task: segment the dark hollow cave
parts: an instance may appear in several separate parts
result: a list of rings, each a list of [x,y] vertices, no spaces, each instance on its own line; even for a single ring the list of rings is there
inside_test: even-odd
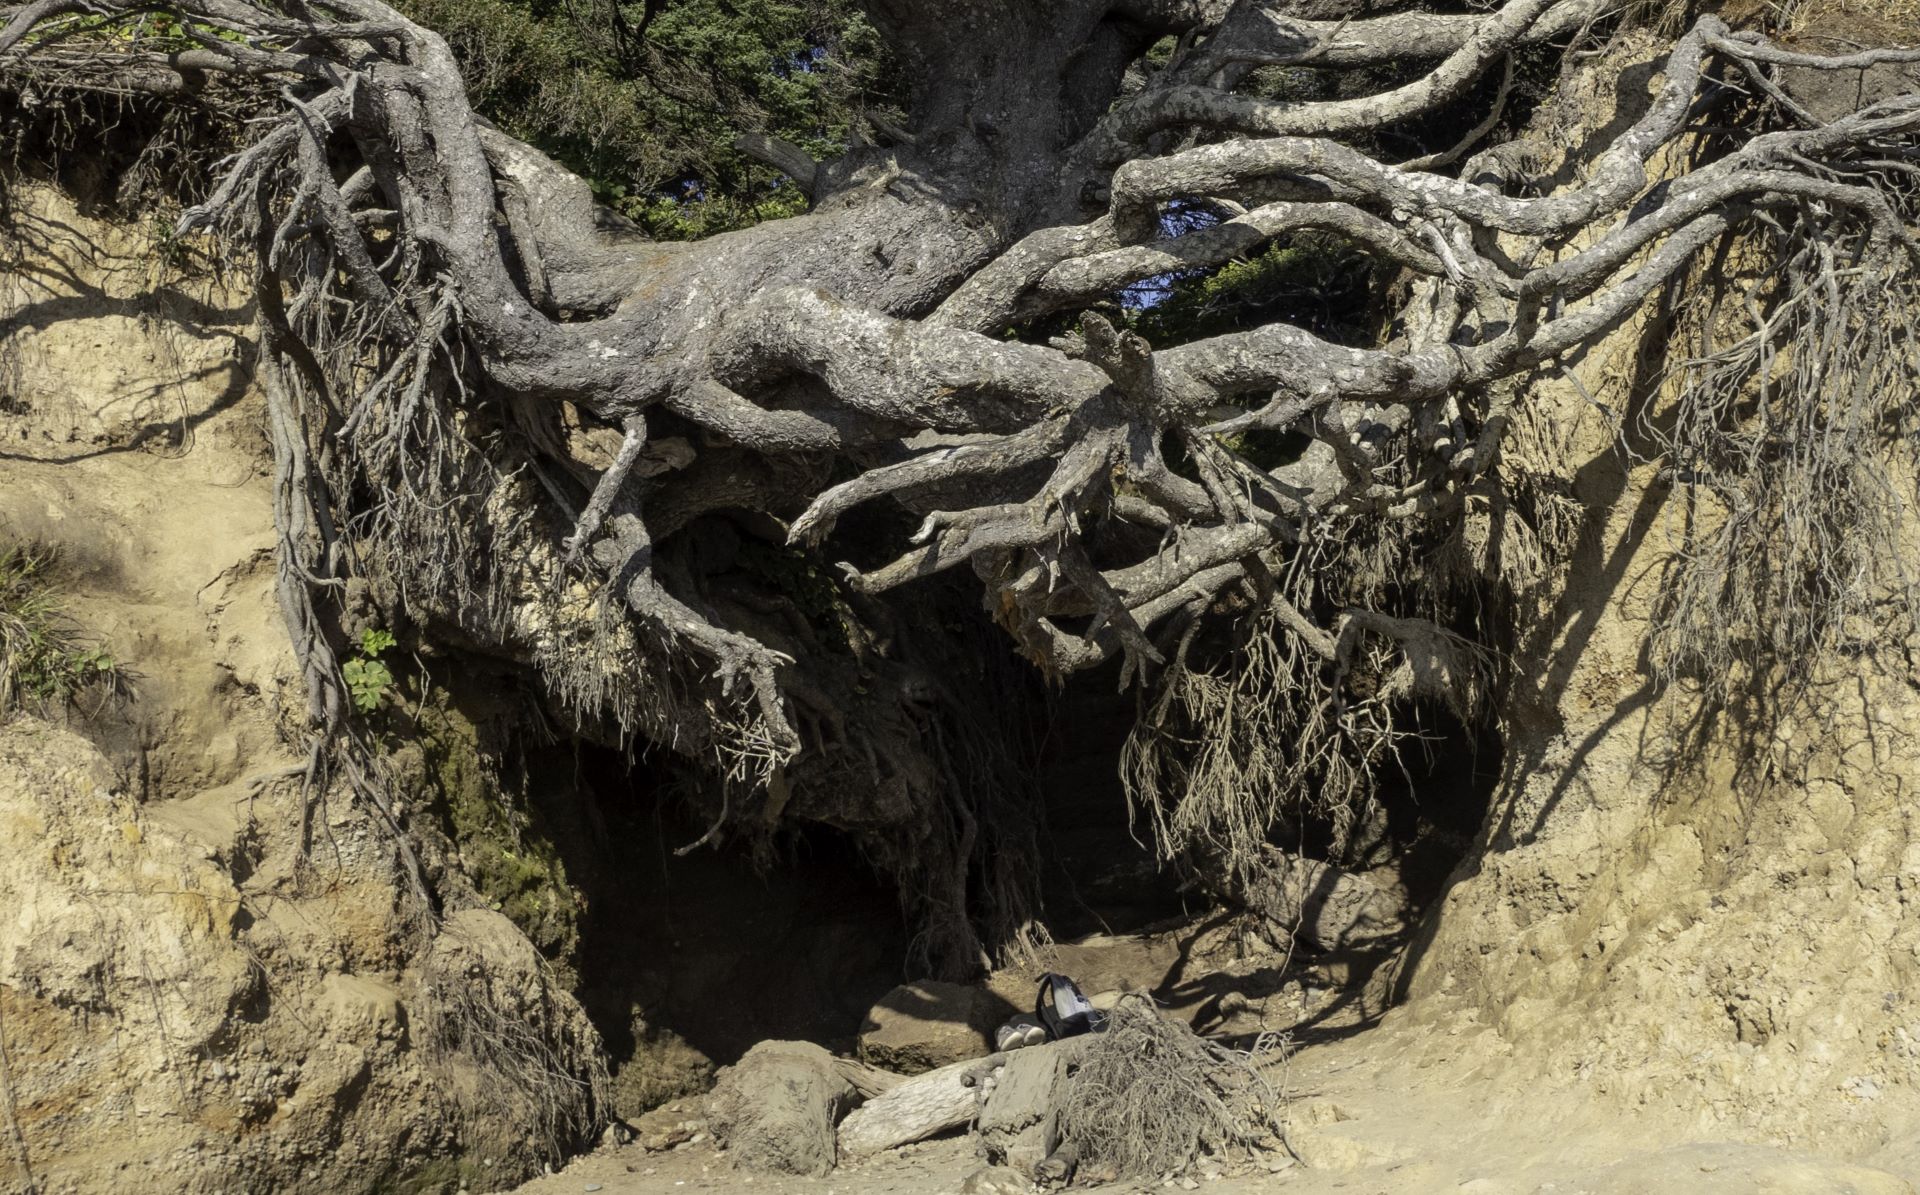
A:
[[[572,770],[568,790],[585,812],[572,818],[576,833],[556,835],[570,875],[584,897],[577,965],[583,1001],[604,1037],[615,1064],[660,1068],[661,1043],[678,1039],[716,1065],[727,1065],[762,1039],[803,1039],[850,1051],[868,1009],[894,985],[919,978],[907,967],[912,931],[897,890],[862,858],[849,834],[818,824],[784,832],[773,848],[758,855],[733,841],[676,855],[706,829],[673,794],[673,774],[655,757],[632,760],[610,749],[555,746],[541,767]],[[1208,916],[1210,901],[1157,862],[1145,828],[1131,826],[1117,761],[1136,707],[1134,695],[1117,693],[1114,678],[1099,672],[1068,685],[1049,700],[1037,784],[1045,804],[1039,881],[1047,926],[1056,941],[1197,925]],[[1427,713],[1428,731],[1402,754],[1406,772],[1389,780],[1381,795],[1386,833],[1373,859],[1397,877],[1416,912],[1438,897],[1479,831],[1500,762],[1500,743],[1489,731],[1476,735],[1446,714]],[[675,1075],[664,1074],[641,1087],[655,1100],[677,1095]],[[1325,851],[1325,827],[1308,827],[1297,847]],[[1373,968],[1342,965],[1339,972],[1359,984]],[[1317,960],[1303,950],[1289,966],[1311,967]]]

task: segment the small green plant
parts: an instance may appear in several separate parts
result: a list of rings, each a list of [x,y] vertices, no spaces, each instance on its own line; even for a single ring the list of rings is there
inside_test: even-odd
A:
[[[190,263],[191,250],[188,238],[179,234],[177,224],[173,221],[155,216],[150,220],[149,225],[153,243],[152,256],[156,263],[170,270],[181,270]]]
[[[394,683],[394,677],[387,665],[378,658],[381,653],[395,645],[396,641],[391,632],[369,628],[362,632],[359,653],[344,664],[342,669],[354,707],[363,713],[369,713],[378,708],[385,695]]]
[[[126,690],[128,677],[106,648],[88,641],[62,609],[47,576],[58,557],[54,550],[38,546],[0,547],[0,717],[21,707],[31,707],[43,713],[67,706],[87,690],[98,690],[105,698]]]

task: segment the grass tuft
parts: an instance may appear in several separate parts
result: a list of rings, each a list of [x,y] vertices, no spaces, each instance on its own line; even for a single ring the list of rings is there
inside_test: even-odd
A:
[[[44,714],[78,705],[84,697],[96,697],[95,711],[129,689],[129,672],[101,645],[89,639],[65,613],[48,576],[58,558],[55,550],[35,545],[0,547],[0,718],[22,709]]]

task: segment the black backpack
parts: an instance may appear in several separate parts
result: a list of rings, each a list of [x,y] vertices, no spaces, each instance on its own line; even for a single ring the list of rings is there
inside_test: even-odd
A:
[[[1095,1008],[1071,978],[1054,973],[1047,973],[1040,978],[1036,1000],[1035,1015],[1052,1039],[1057,1040],[1103,1029],[1106,1015]]]

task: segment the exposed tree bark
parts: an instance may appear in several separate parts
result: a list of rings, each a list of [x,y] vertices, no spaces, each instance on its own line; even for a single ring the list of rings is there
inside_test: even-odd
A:
[[[1773,95],[1772,71],[1910,62],[1913,52],[1865,51],[1834,60],[1787,52],[1705,15],[1673,43],[1657,93],[1579,180],[1550,194],[1528,194],[1492,150],[1446,174],[1458,146],[1397,165],[1339,140],[1417,117],[1467,112],[1480,84],[1524,47],[1573,45],[1602,13],[1595,0],[1510,0],[1494,11],[1299,20],[1256,0],[871,0],[870,14],[919,84],[896,144],[818,163],[765,138],[749,150],[795,177],[814,199],[809,214],[690,244],[653,244],[593,206],[584,184],[474,116],[448,45],[377,0],[176,0],[179,31],[157,40],[137,24],[146,0],[43,0],[3,11],[0,67],[10,79],[165,96],[221,75],[263,90],[270,115],[183,227],[253,234],[270,349],[288,376],[289,403],[324,433],[332,504],[359,485],[386,497],[389,523],[420,537],[468,464],[450,446],[483,413],[527,442],[522,460],[552,498],[540,556],[523,564],[561,592],[579,575],[622,606],[642,658],[694,663],[703,704],[689,709],[668,680],[621,704],[624,729],[707,753],[751,790],[786,794],[790,771],[837,742],[845,720],[795,663],[803,646],[739,616],[675,546],[715,512],[776,521],[793,544],[821,544],[853,510],[890,501],[924,520],[901,556],[845,571],[853,595],[874,595],[965,564],[980,578],[993,617],[1049,676],[1124,657],[1124,678],[1155,672],[1224,595],[1263,593],[1282,561],[1331,527],[1433,516],[1458,507],[1501,450],[1490,389],[1588,347],[1677,279],[1731,229],[1767,221],[1844,248],[1823,280],[1901,276],[1920,253],[1900,197],[1911,181],[1920,98],[1901,95],[1826,122],[1799,111],[1694,162],[1648,166],[1745,80]],[[1128,282],[1228,261],[1310,228],[1403,271],[1405,299],[1381,344],[1345,346],[1281,322],[1177,345],[1153,346],[1094,311]],[[1274,63],[1318,71],[1407,63],[1409,81],[1371,96],[1279,102],[1235,91],[1253,68]],[[316,510],[288,584],[335,584],[348,569],[345,533]],[[619,431],[622,448],[596,478],[562,452],[561,404]],[[980,827],[969,807],[952,808],[945,900],[961,902]],[[1081,310],[1080,330],[1043,346],[1005,335],[1040,316]],[[1310,446],[1282,464],[1258,464],[1239,438],[1249,433],[1301,436]],[[684,469],[634,468],[649,444],[678,435],[696,447]],[[315,660],[315,722],[336,725],[332,658]],[[1176,201],[1223,214],[1217,225],[1176,232],[1162,218]],[[1298,610],[1286,628],[1316,653],[1335,633]],[[1180,38],[1171,61],[1142,80],[1142,55],[1164,34]],[[905,680],[894,717],[918,708]]]

